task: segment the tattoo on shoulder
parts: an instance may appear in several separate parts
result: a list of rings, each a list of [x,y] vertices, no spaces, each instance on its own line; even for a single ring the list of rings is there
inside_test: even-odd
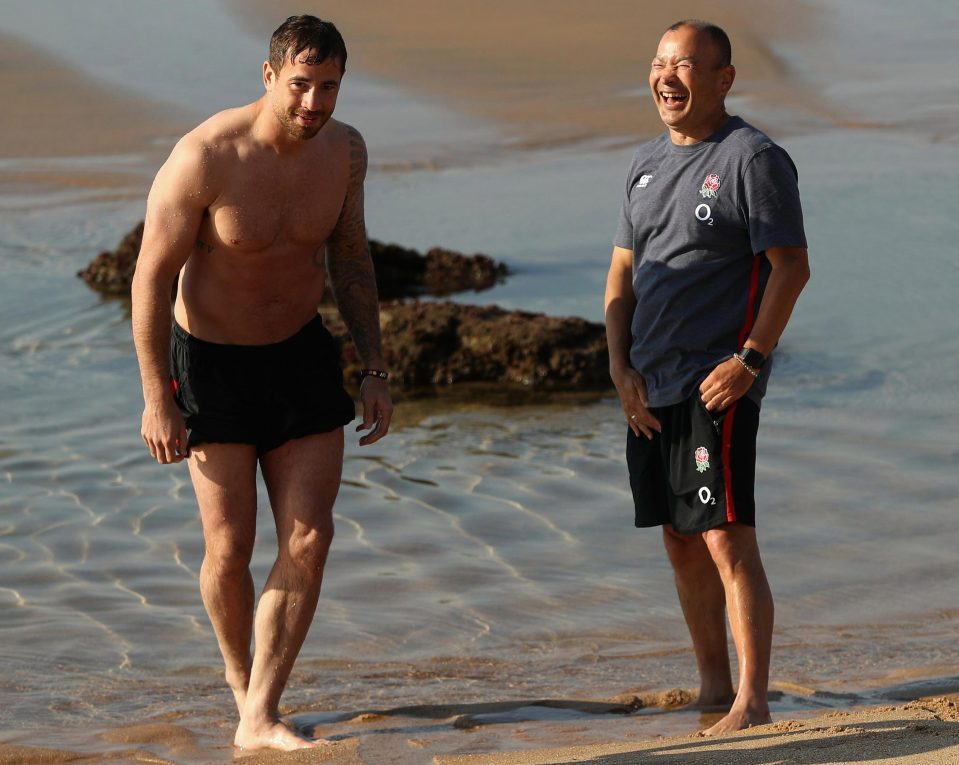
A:
[[[351,185],[362,182],[366,175],[368,159],[366,145],[361,135],[356,129],[351,126],[346,126],[349,138],[350,166],[350,181]]]

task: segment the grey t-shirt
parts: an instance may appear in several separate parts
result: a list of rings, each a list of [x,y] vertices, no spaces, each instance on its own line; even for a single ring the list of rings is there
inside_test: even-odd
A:
[[[638,148],[626,178],[626,191],[614,244],[633,251],[633,288],[637,304],[632,323],[631,365],[645,378],[650,406],[668,406],[689,398],[710,370],[741,348],[755,319],[771,268],[764,251],[772,247],[806,247],[796,170],[787,153],[766,135],[734,116],[720,130],[704,141],[689,146],[674,145],[666,133]],[[760,405],[772,364],[770,359],[746,395]]]

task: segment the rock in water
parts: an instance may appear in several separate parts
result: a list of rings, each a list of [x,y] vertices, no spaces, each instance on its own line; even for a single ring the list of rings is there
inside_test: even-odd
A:
[[[574,391],[608,389],[610,385],[605,330],[603,325],[574,317],[555,317],[519,311],[508,311],[496,306],[470,306],[450,302],[392,301],[381,304],[381,323],[385,357],[395,384],[408,388],[448,386],[463,383],[493,383],[536,391]],[[360,364],[345,327],[339,319],[324,311],[324,317],[331,331],[341,344],[344,370],[348,377],[357,372]]]

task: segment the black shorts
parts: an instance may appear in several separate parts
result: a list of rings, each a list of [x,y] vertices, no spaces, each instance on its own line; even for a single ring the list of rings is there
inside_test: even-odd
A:
[[[651,409],[662,425],[662,432],[650,439],[627,432],[627,460],[635,509],[635,526],[643,527],[671,524],[677,532],[685,534],[699,533],[734,521],[755,527],[755,508],[754,491],[756,444],[759,420],[759,406],[744,397],[721,413],[708,413],[697,391],[689,400],[675,405]]]
[[[171,371],[174,383],[174,397],[189,430],[189,447],[204,443],[253,443],[259,456],[294,438],[332,431],[351,421],[355,417],[354,403],[343,387],[338,347],[318,316],[291,337],[276,343],[264,345],[233,345],[208,342],[194,337],[174,322],[171,346]]]

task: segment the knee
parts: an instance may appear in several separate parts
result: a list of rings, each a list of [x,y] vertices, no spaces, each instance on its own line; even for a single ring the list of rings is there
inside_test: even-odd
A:
[[[721,527],[707,532],[705,536],[705,543],[714,562],[721,573],[733,573],[738,569],[751,564],[758,559],[758,549],[755,543],[755,537],[751,533],[751,529],[741,528],[735,525]]]
[[[221,538],[207,540],[205,549],[204,566],[213,571],[217,576],[228,577],[245,574],[249,568],[253,550],[253,541],[234,537]]]
[[[287,553],[290,560],[298,567],[308,572],[322,572],[333,539],[334,531],[332,520],[317,526],[295,532],[290,536],[287,546]]]
[[[702,538],[699,534],[689,535],[679,534],[670,527],[664,527],[663,532],[664,545],[669,559],[674,568],[685,568],[692,562],[701,559],[704,551]]]

